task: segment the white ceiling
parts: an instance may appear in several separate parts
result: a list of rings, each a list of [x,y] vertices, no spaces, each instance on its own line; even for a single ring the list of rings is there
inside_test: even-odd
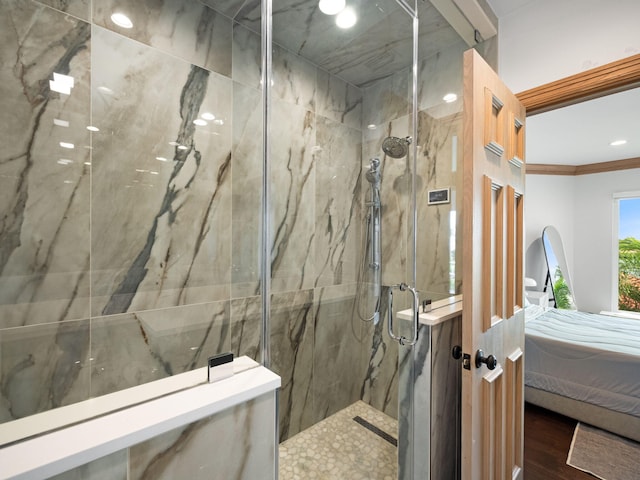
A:
[[[579,165],[640,157],[640,87],[536,115],[527,118],[526,151],[526,162],[534,164],[546,164]],[[611,141],[626,139],[626,144],[619,146],[610,146]]]
[[[640,157],[640,117],[637,113],[640,108],[640,89],[634,89],[547,112],[527,118],[526,151],[526,162],[534,164],[580,165]],[[517,15],[518,9],[536,0],[487,0],[499,19],[508,15]],[[613,147],[609,145],[613,140],[624,139],[628,141],[624,146]]]

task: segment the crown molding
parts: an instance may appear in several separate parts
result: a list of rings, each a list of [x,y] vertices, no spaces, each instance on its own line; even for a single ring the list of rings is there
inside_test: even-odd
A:
[[[640,157],[634,158],[575,166],[571,165],[537,164],[526,164],[526,174],[547,175],[566,175],[573,176],[600,173],[640,168]]]
[[[640,85],[640,53],[614,62],[521,92],[516,95],[527,111],[528,116],[543,112],[582,101],[630,89]]]

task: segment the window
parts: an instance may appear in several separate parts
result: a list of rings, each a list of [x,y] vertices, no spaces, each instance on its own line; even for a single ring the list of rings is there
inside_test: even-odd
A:
[[[618,223],[617,236],[617,309],[623,311],[640,312],[640,191],[632,194],[623,194],[617,195],[615,200],[617,213],[615,217]]]

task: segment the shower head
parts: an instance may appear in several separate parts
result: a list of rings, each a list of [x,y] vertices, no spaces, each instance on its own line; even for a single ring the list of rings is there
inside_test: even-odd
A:
[[[388,137],[383,140],[382,145],[382,149],[386,155],[397,159],[406,156],[408,152],[408,148],[412,141],[412,137],[408,136],[404,138],[392,137]]]
[[[367,181],[373,185],[376,185],[380,183],[381,178],[380,169],[379,171],[380,160],[377,158],[371,158],[370,161],[369,169],[366,173],[366,177]]]

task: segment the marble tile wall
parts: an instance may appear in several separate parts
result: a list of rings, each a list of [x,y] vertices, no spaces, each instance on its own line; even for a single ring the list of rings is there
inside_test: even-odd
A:
[[[205,365],[206,357],[223,350],[258,357],[260,328],[259,275],[259,190],[262,168],[255,160],[261,147],[259,83],[252,80],[252,58],[259,58],[259,40],[242,43],[247,34],[240,27],[235,35],[232,19],[200,3],[187,0],[143,1],[7,1],[0,3],[1,79],[0,139],[5,147],[0,157],[0,421],[4,422]],[[73,77],[74,83],[68,94],[49,88],[55,73]],[[108,17],[116,8],[127,12],[135,26],[131,29],[118,28]],[[192,122],[207,112],[216,116],[204,127]],[[236,54],[238,81],[233,80],[234,50]]]
[[[250,401],[210,417],[163,434],[149,440],[63,473],[52,478],[56,480],[126,480],[194,478],[247,479],[275,479],[275,457],[276,449],[274,413],[276,409],[274,393],[268,393]]]
[[[462,317],[457,317],[434,326],[421,325],[419,340],[412,352],[404,356],[402,361],[412,363],[412,368],[403,369],[400,385],[400,409],[411,412],[410,417],[413,421],[413,425],[409,425],[403,417],[399,423],[398,433],[400,458],[399,479],[426,478],[442,480],[452,480],[460,478],[460,421],[461,383],[460,363],[452,358],[451,353],[452,346],[461,344]],[[402,447],[410,442],[416,447],[412,457],[406,453],[412,450]]]

